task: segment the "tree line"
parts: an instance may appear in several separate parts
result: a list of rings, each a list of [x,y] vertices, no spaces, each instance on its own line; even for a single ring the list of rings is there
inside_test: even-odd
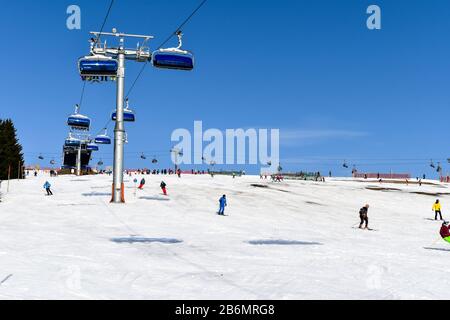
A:
[[[16,130],[13,123],[11,119],[4,120],[0,119],[0,180],[7,180],[9,175],[11,179],[24,178],[24,159],[22,151],[22,147],[18,140]]]

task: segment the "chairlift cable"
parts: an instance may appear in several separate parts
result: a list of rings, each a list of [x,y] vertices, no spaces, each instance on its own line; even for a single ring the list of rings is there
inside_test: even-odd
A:
[[[162,48],[170,39],[180,31],[180,29],[186,25],[189,21],[197,12],[208,0],[203,0],[189,16],[179,25],[177,29],[166,38],[166,40],[159,45],[156,50],[158,50]],[[136,84],[146,67],[148,63],[148,61],[146,61],[141,68],[137,76],[133,82],[126,96],[127,99],[130,95]]]
[[[108,10],[101,27],[100,32],[95,40],[94,45],[95,46],[98,42],[101,36],[103,30],[108,18],[111,11],[111,9],[114,3],[114,0],[111,0],[111,2],[109,6]]]
[[[107,13],[104,19],[101,27],[100,32],[96,39],[95,38],[94,46],[97,44],[100,38],[102,32],[109,16],[113,5],[114,4],[114,0],[111,0]],[[84,96],[86,84],[86,81],[83,81],[83,85],[80,99],[79,106],[81,108]]]
[[[172,33],[167,38],[157,49],[159,49],[163,47],[169,40],[181,30],[184,26],[195,14],[207,1],[208,0],[203,0],[191,14],[184,20],[182,24],[180,24],[178,28]]]
[[[83,84],[81,95],[79,105],[80,109],[81,108],[84,96],[85,91],[86,81],[84,81]]]

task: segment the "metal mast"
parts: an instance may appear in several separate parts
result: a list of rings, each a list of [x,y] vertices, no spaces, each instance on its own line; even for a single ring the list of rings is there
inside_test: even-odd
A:
[[[124,110],[125,67],[125,59],[132,60],[139,62],[146,62],[151,60],[151,54],[148,47],[145,46],[148,40],[153,39],[153,36],[120,33],[114,28],[112,33],[102,32],[89,32],[100,40],[100,36],[110,36],[119,37],[119,48],[108,48],[106,44],[92,47],[92,53],[97,54],[110,56],[118,60],[117,84],[116,99],[116,121],[114,133],[114,152],[113,175],[112,197],[111,202],[116,203],[125,203],[124,194],[123,174],[124,166],[124,147],[125,139],[124,118],[123,114]],[[125,49],[124,42],[125,37],[143,39],[142,45],[138,45],[136,49]]]

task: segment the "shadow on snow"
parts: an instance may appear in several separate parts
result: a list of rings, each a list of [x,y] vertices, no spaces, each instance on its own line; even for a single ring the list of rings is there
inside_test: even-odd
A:
[[[164,201],[168,201],[171,199],[159,197],[149,196],[142,196],[140,197],[139,198],[139,199],[146,200],[151,200]]]
[[[112,238],[111,241],[117,243],[127,243],[131,244],[136,243],[158,243],[173,244],[182,243],[183,241],[178,239],[170,238],[155,238],[135,237],[123,237],[121,238]]]
[[[301,241],[291,240],[284,240],[280,239],[276,240],[266,240],[262,239],[264,240],[254,240],[248,241],[249,244],[254,245],[322,245],[322,243],[316,242]]]
[[[443,251],[450,252],[450,249],[441,248],[425,247],[423,248],[427,250]]]
[[[111,193],[93,192],[89,193],[84,193],[81,195],[87,197],[96,196],[111,196]]]

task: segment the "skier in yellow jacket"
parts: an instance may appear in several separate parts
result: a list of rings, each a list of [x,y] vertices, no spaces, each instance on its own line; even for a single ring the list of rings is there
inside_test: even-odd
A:
[[[433,204],[432,211],[436,212],[435,213],[435,220],[437,220],[437,215],[439,212],[440,220],[444,220],[442,218],[441,209],[441,205],[438,199],[437,199],[435,203]]]

